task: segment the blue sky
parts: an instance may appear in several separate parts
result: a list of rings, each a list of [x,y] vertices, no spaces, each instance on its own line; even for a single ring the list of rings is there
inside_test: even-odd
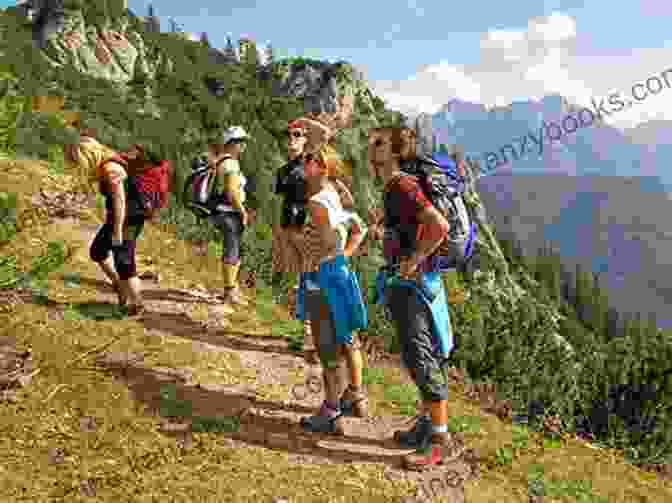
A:
[[[198,32],[206,31],[213,45],[222,46],[228,31],[236,38],[243,34],[252,34],[259,42],[271,41],[275,47],[296,54],[305,53],[327,59],[342,57],[366,68],[369,78],[376,80],[404,79],[421,67],[446,59],[458,63],[475,63],[479,56],[479,41],[482,34],[493,29],[524,28],[530,18],[561,12],[573,16],[586,28],[583,41],[598,50],[608,51],[636,47],[660,47],[672,42],[672,30],[667,19],[654,9],[650,9],[650,16],[642,17],[646,2],[624,2],[615,9],[613,2],[602,0],[553,0],[542,2],[535,0],[520,0],[513,2],[471,1],[455,6],[455,2],[395,0],[383,2],[343,0],[316,9],[314,0],[295,0],[291,2],[240,0],[227,1],[207,0],[156,0],[153,5],[163,24],[161,28],[168,29],[168,18],[172,17],[184,26],[186,31]],[[145,14],[149,2],[142,0],[129,0],[129,7],[138,14]],[[423,12],[415,11],[414,4],[422,8]],[[660,11],[671,10],[661,7]]]
[[[327,60],[345,59],[361,69],[375,91],[393,107],[411,114],[421,111],[433,112],[453,98],[502,105],[517,99],[537,98],[557,91],[580,105],[614,90],[629,90],[632,84],[672,66],[672,30],[669,24],[672,5],[656,0],[615,3],[605,0],[546,0],[520,0],[513,2],[473,1],[456,3],[447,1],[397,0],[384,2],[338,1],[316,9],[314,1],[299,0],[289,3],[274,1],[157,0],[153,4],[165,30],[169,28],[168,19],[172,17],[189,32],[207,32],[212,45],[223,47],[228,33],[235,40],[247,34],[261,44],[270,41],[278,53],[309,56]],[[614,126],[629,127],[645,119],[660,118],[672,113],[672,88],[665,96],[659,95],[629,113],[621,113]],[[129,0],[129,8],[140,15],[146,13],[148,2],[144,0]]]
[[[224,47],[227,33],[235,40],[247,34],[263,45],[269,40],[279,54],[308,56],[326,60],[345,59],[363,71],[373,90],[393,107],[411,114],[421,111],[433,112],[453,98],[493,105],[505,105],[516,99],[536,98],[557,92],[581,104],[615,90],[629,90],[632,84],[672,67],[672,2],[653,0],[614,3],[606,0],[518,0],[514,3],[477,0],[456,3],[443,0],[395,0],[368,2],[346,0],[318,5],[314,0],[295,0],[290,3],[266,0],[157,0],[152,3],[165,31],[169,29],[169,18],[173,18],[188,32],[206,32],[213,46]],[[645,119],[672,118],[672,93],[671,89],[631,111],[617,116],[623,128]],[[129,0],[129,8],[139,15],[145,15],[149,1]]]

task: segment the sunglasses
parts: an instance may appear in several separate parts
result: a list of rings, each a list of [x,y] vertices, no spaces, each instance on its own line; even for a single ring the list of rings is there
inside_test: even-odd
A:
[[[299,131],[286,131],[285,133],[287,137],[296,138],[301,138],[305,137],[305,134]]]

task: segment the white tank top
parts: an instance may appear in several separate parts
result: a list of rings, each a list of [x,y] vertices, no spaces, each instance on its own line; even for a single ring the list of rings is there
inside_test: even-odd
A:
[[[330,225],[337,234],[338,237],[336,247],[336,253],[343,253],[348,232],[345,224],[352,219],[352,213],[343,209],[338,193],[331,188],[327,188],[312,196],[309,200],[317,202],[327,209]]]

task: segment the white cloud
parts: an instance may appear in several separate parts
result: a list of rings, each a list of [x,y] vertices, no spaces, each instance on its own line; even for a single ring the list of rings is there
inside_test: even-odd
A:
[[[597,100],[617,91],[625,97],[631,94],[631,86],[668,69],[660,62],[672,61],[672,47],[632,50],[623,54],[587,56],[576,52],[577,25],[573,18],[564,14],[554,13],[549,16],[530,19],[525,29],[501,29],[488,31],[481,36],[479,62],[472,65],[455,65],[445,61],[428,66],[405,80],[393,82],[371,82],[375,91],[393,107],[411,115],[421,112],[433,113],[453,98],[482,103],[487,106],[502,106],[517,100],[558,93],[580,105],[590,106],[593,98]],[[657,95],[653,95],[627,110],[618,112],[605,119],[617,127],[630,127],[644,120],[655,118],[666,118],[672,120],[672,88],[666,88]],[[416,4],[413,0],[409,0],[408,7],[413,8]],[[672,71],[667,78],[672,86]]]
[[[404,96],[409,96],[406,108],[422,105],[423,112],[434,103],[434,111],[452,98],[481,102],[489,106],[509,103],[514,96],[528,95],[542,95],[548,92],[564,92],[571,90],[571,96],[585,96],[587,91],[580,79],[572,78],[566,66],[576,34],[575,22],[571,17],[561,14],[554,14],[547,17],[531,19],[526,29],[501,29],[488,31],[481,36],[479,63],[474,65],[452,65],[445,61],[428,67],[396,85],[396,89],[381,90],[377,84],[372,84],[384,98],[389,96],[390,103],[402,101]],[[417,6],[413,0],[409,0],[409,8]]]
[[[418,113],[434,113],[441,105],[441,103],[426,95],[410,95],[406,93],[399,93],[391,91],[382,94],[383,99],[389,107],[410,115],[414,115]]]
[[[527,37],[532,40],[539,40],[547,42],[560,42],[573,39],[576,35],[576,25],[575,21],[572,17],[558,13],[552,13],[550,16],[531,20],[528,25]]]

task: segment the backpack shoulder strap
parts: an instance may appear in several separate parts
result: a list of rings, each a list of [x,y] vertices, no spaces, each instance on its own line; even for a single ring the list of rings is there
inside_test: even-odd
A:
[[[223,162],[228,159],[232,159],[233,158],[231,154],[225,154],[214,163],[214,167],[216,168],[217,167]]]
[[[436,160],[429,156],[424,155],[417,157],[416,162],[417,162],[421,164],[430,165],[434,167],[440,168],[442,166]]]
[[[100,169],[106,164],[110,162],[114,162],[121,165],[125,170],[128,170],[128,163],[124,158],[119,155],[114,155],[110,157],[105,159],[99,163],[98,168]]]

